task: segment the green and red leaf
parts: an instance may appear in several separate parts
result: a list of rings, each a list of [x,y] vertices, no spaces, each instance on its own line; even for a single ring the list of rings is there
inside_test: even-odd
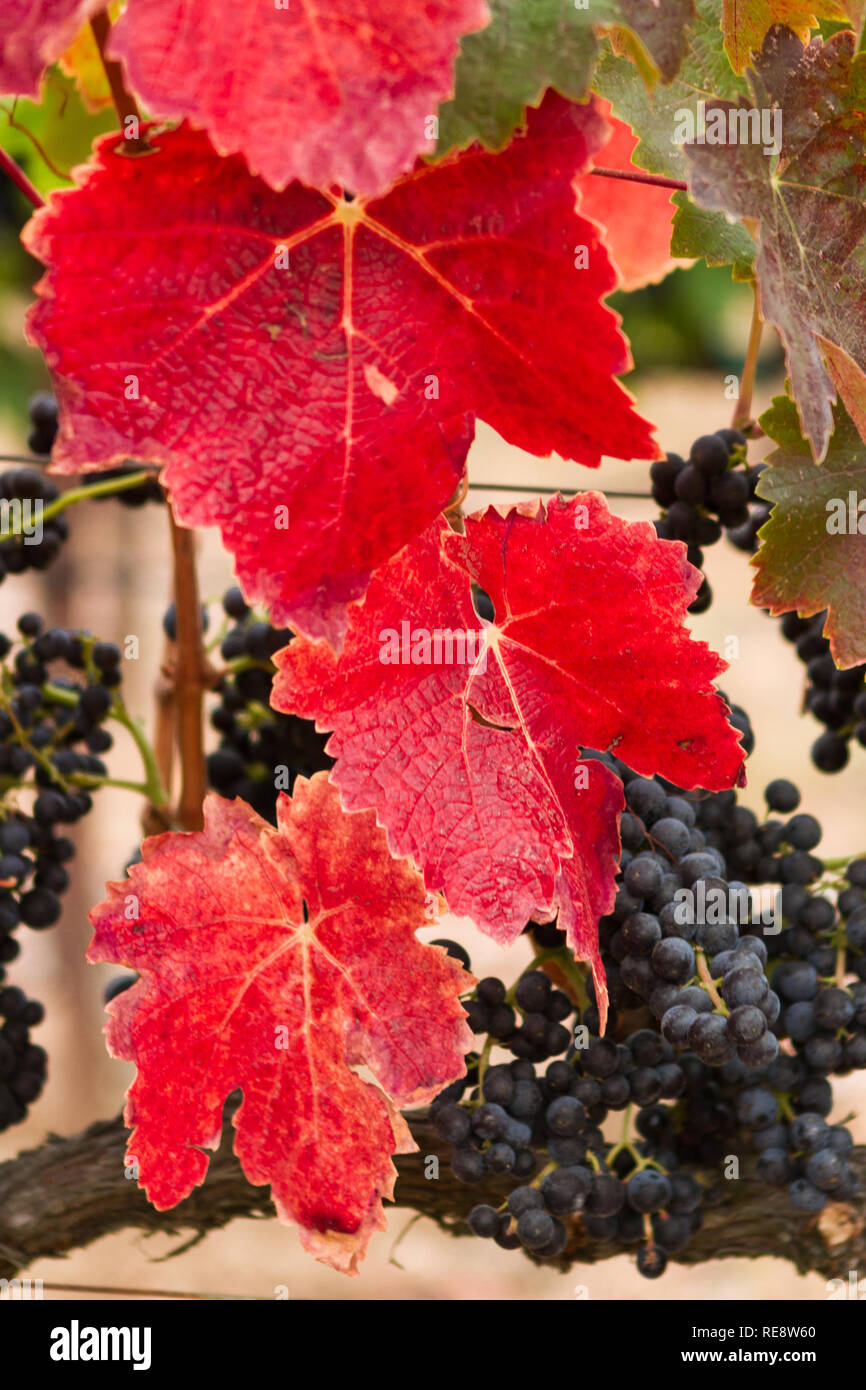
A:
[[[775,614],[794,610],[807,617],[829,609],[825,630],[836,665],[848,667],[866,663],[866,445],[841,404],[835,410],[835,427],[823,467],[816,467],[799,425],[796,408],[788,397],[777,397],[759,423],[779,447],[767,457],[768,467],[761,475],[758,494],[774,505],[772,514],[760,533],[762,543],[753,563],[756,571],[751,601]]]

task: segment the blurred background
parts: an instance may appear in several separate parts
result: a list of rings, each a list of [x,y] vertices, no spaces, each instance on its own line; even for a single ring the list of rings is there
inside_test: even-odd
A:
[[[472,1238],[454,1239],[423,1218],[394,1211],[387,1232],[376,1237],[358,1280],[338,1275],[303,1254],[293,1231],[274,1222],[239,1221],[174,1258],[166,1258],[182,1241],[121,1232],[61,1261],[44,1261],[25,1273],[44,1280],[46,1297],[64,1297],[61,1285],[272,1299],[281,1285],[296,1299],[575,1299],[575,1286],[586,1285],[590,1299],[823,1299],[827,1289],[819,1276],[799,1276],[784,1261],[719,1261],[684,1271],[673,1265],[657,1285],[643,1280],[628,1256],[566,1274],[534,1267],[521,1255]],[[138,847],[140,804],[134,794],[106,787],[95,796],[95,810],[71,831],[79,846],[61,924],[46,933],[19,930],[23,951],[8,977],[46,1005],[46,1019],[34,1036],[49,1052],[49,1082],[23,1123],[0,1134],[0,1161],[41,1143],[48,1130],[68,1135],[119,1111],[132,1068],[107,1058],[102,1039],[104,987],[119,972],[83,961],[90,934],[86,914]],[[739,652],[722,686],[749,713],[757,739],[743,801],[760,813],[763,787],[775,776],[791,777],[803,791],[803,804],[824,826],[823,857],[866,853],[866,752],[855,745],[845,771],[829,777],[814,770],[807,753],[821,729],[800,708],[804,671],[773,621],[749,605],[749,558],[723,541],[707,551],[707,571],[715,596],[709,612],[690,620],[695,633],[720,651],[736,636]],[[81,504],[67,511],[72,535],[59,560],[44,576],[31,572],[0,583],[0,631],[12,632],[19,613],[35,608],[51,623],[85,628],[122,646],[127,635],[139,637],[140,658],[123,662],[127,708],[152,724],[153,694],[163,652],[162,619],[171,591],[169,532],[165,509],[154,505],[133,512],[109,501]],[[640,368],[627,379],[641,413],[656,424],[662,447],[686,454],[694,437],[730,424],[734,403],[725,394],[725,377],[740,372],[752,309],[749,289],[701,263],[639,293],[614,296]],[[29,208],[0,176],[0,454],[26,454],[28,396],[49,384],[38,354],[23,344],[23,319],[38,271],[17,240]],[[646,499],[612,499],[612,508],[630,519],[655,517],[646,464],[609,462],[598,472],[523,455],[481,425],[469,462],[469,509],[518,500],[496,484],[519,485],[530,498],[537,487],[586,487],[645,493]],[[53,175],[30,138],[0,120],[1,140],[44,189],[83,157],[97,117],[76,115],[77,93],[55,70],[49,98],[41,109],[19,102],[16,116],[64,162]],[[514,977],[529,953],[522,941],[505,953],[468,924],[447,919],[429,934],[454,936],[468,946],[476,973]],[[199,539],[202,595],[216,601],[233,576],[214,532]],[[866,1078],[835,1080],[835,1120],[856,1111],[855,1140],[866,1143]],[[782,359],[774,334],[765,333],[754,410],[759,414],[782,383]],[[109,762],[113,777],[140,776],[137,752],[121,730]],[[765,440],[750,444],[751,463],[767,452]]]

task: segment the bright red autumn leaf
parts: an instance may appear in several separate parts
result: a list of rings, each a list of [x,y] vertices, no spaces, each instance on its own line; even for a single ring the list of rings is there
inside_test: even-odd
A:
[[[206,130],[219,153],[242,153],[253,172],[279,190],[295,179],[320,187],[338,185],[359,194],[381,193],[423,153],[435,148],[435,110],[454,91],[454,68],[460,35],[483,28],[491,17],[485,0],[328,0],[326,5],[250,0],[211,0],[204,6],[185,0],[130,0],[113,33],[109,52],[123,60],[131,85],[154,116],[174,120],[186,118]]]
[[[530,916],[542,920],[556,913],[575,953],[593,963],[602,1010],[605,999],[596,924],[613,902],[622,785],[601,762],[582,759],[580,749],[611,750],[645,776],[659,772],[682,787],[727,788],[742,778],[743,753],[712,681],[726,665],[705,644],[692,640],[683,624],[700,579],[680,544],[659,540],[649,523],[628,523],[610,514],[601,494],[584,494],[571,501],[525,504],[503,514],[493,508],[466,519],[466,536],[454,534],[441,519],[372,578],[364,605],[353,610],[341,656],[326,645],[298,638],[278,655],[273,704],[334,731],[327,749],[337,760],[332,775],[347,809],[374,808],[394,854],[410,855],[424,870],[426,885],[503,945],[515,940]],[[490,596],[496,615],[492,626],[477,618],[471,602],[470,577]]]
[[[676,210],[668,189],[586,173],[576,181],[580,212],[596,221],[602,229],[605,243],[620,277],[620,288],[629,291],[659,281],[678,264],[670,255],[672,221]],[[611,127],[610,139],[594,155],[593,164],[627,173],[637,171],[631,157],[639,141],[629,124],[613,116],[610,103],[599,98],[597,105]]]
[[[475,982],[442,948],[421,945],[414,932],[428,923],[422,881],[406,862],[393,859],[372,814],[346,815],[326,774],[295,782],[293,798],[280,796],[276,830],[241,802],[208,797],[202,833],[161,835],[146,841],[127,881],[108,885],[108,898],[90,913],[95,930],[88,960],[126,964],[142,977],[109,1006],[108,1050],[138,1067],[127,1100],[128,1154],[137,1160],[140,1184],[159,1211],[172,1207],[204,1181],[209,1159],[202,1150],[218,1146],[226,1097],[240,1087],[244,1101],[235,1115],[235,1150],[249,1182],[269,1185],[280,1219],[297,1223],[304,1247],[337,1269],[354,1274],[373,1233],[385,1225],[381,1199],[392,1196],[396,1170],[390,1156],[415,1149],[398,1107],[426,1102],[463,1072],[472,1037],[457,996]],[[367,1067],[379,1086],[358,1074]]]
[[[130,158],[104,139],[75,189],[54,194],[24,232],[27,247],[48,266],[30,322],[31,337],[45,352],[61,406],[60,431],[53,458],[58,472],[94,471],[134,457],[162,463],[176,513],[184,525],[219,524],[246,593],[269,606],[274,621],[338,643],[345,628],[347,603],[362,596],[372,571],[428,526],[446,504],[461,475],[477,417],[520,448],[596,466],[603,454],[647,458],[658,453],[651,432],[614,376],[631,365],[615,315],[600,302],[616,281],[597,227],[576,214],[573,181],[607,134],[598,112],[552,95],[530,118],[528,130],[499,155],[475,148],[415,171],[380,201],[349,201],[294,185],[280,194],[248,175],[239,159],[218,159],[203,136],[185,127],[157,138],[155,153]]]
[[[43,70],[58,59],[87,20],[105,6],[106,0],[4,0],[0,9],[0,93],[37,98]]]

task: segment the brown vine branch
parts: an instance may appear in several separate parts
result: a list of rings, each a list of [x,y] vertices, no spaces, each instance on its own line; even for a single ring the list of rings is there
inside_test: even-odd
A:
[[[0,146],[0,167],[20,191],[30,202],[34,207],[38,208],[44,205],[44,200],[38,191],[13,158]]]
[[[668,188],[672,190],[688,192],[688,184],[683,181],[676,180],[660,175],[654,175],[639,170],[627,171],[595,166],[589,171],[593,175],[635,182],[648,185]]]
[[[126,86],[121,65],[107,56],[106,49],[112,26],[106,9],[92,18],[90,25],[111,92],[113,102],[118,116],[119,126],[131,151],[140,150],[145,147],[145,142],[138,136],[129,136],[130,122],[135,121],[131,128],[140,132],[141,118],[135,99]]]
[[[266,1188],[249,1185],[231,1149],[234,1132],[227,1113],[220,1147],[212,1157],[205,1183],[176,1208],[161,1212],[153,1209],[133,1180],[125,1178],[123,1165],[127,1134],[120,1117],[92,1125],[77,1137],[51,1137],[40,1147],[0,1165],[0,1277],[9,1278],[26,1269],[39,1278],[39,1260],[59,1257],[111,1233],[126,1229],[201,1237],[237,1218],[269,1218],[275,1216]],[[740,1179],[717,1183],[719,1202],[706,1208],[704,1224],[686,1249],[671,1258],[688,1266],[720,1258],[773,1256],[789,1260],[799,1271],[843,1278],[866,1263],[866,1191],[850,1204],[829,1204],[820,1218],[797,1217],[784,1192],[756,1183],[746,1171]],[[407,1115],[419,1152],[397,1158],[396,1206],[418,1211],[455,1235],[467,1234],[466,1215],[480,1201],[500,1202],[508,1189],[499,1183],[484,1187],[460,1185],[450,1174],[447,1151],[422,1111]],[[576,1217],[570,1245],[558,1261],[561,1267],[594,1263],[622,1253],[621,1247],[587,1242]],[[852,1162],[866,1188],[866,1147],[853,1152]],[[439,1157],[439,1178],[428,1178],[430,1155]]]
[[[209,674],[203,645],[202,618],[195,559],[195,532],[177,524],[170,506],[169,513],[173,549],[177,636],[177,653],[173,676],[173,698],[181,774],[181,784],[177,815],[179,826],[186,831],[202,828],[202,805],[206,790],[206,773],[203,730],[205,691],[209,683]]]

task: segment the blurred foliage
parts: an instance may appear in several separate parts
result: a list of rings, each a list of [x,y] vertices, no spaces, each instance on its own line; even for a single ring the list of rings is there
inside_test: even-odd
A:
[[[748,338],[753,299],[750,286],[732,281],[730,267],[708,267],[702,259],[689,268],[675,270],[660,283],[629,293],[619,292],[610,297],[609,304],[623,317],[623,328],[630,341],[636,372],[681,369],[704,370],[737,374],[741,371]],[[777,374],[783,359],[776,335],[766,333],[759,362],[759,373]]]
[[[88,159],[94,138],[117,127],[113,109],[90,112],[80,97],[74,78],[55,67],[46,74],[40,103],[8,97],[0,99],[0,144],[15,160],[42,195],[69,185],[69,170]],[[6,177],[0,175],[0,428],[23,447],[27,431],[26,406],[30,394],[48,385],[48,376],[39,353],[26,345],[22,337],[23,313],[42,268],[20,246],[20,232],[31,212],[30,205]]]
[[[25,99],[3,98],[0,102],[0,143],[25,170],[38,190],[43,194],[68,184],[70,170],[88,159],[94,138],[117,127],[117,119],[112,107],[90,112],[80,96],[75,79],[54,66],[45,76],[40,104]]]

